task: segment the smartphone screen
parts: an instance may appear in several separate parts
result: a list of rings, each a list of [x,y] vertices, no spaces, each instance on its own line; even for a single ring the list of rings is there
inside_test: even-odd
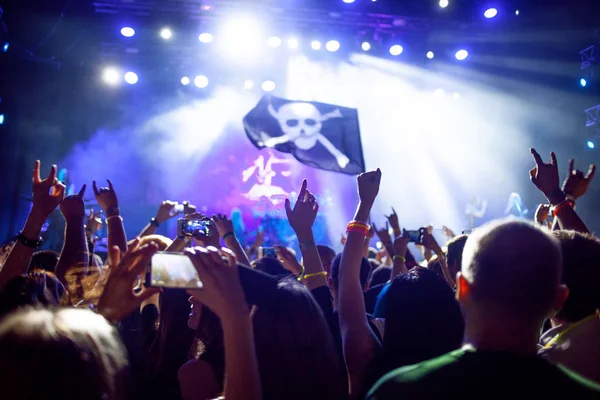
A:
[[[260,247],[259,250],[259,258],[267,257],[272,258],[277,258],[277,254],[275,248],[271,247]]]
[[[157,252],[152,258],[150,268],[146,276],[146,286],[170,288],[197,289],[202,288],[202,283],[199,278],[196,270],[189,257],[183,254],[175,253]]]
[[[195,220],[179,219],[179,227],[178,232],[179,236],[201,237],[205,237],[209,236],[210,232],[210,221],[197,219]]]
[[[404,232],[409,236],[409,242],[416,243],[420,243],[421,239],[421,234],[419,230],[408,230]]]

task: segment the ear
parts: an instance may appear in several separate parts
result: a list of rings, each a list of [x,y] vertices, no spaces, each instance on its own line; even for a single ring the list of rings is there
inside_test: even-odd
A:
[[[562,284],[557,287],[555,299],[554,301],[552,311],[553,309],[553,315],[557,313],[561,310],[565,303],[569,295],[569,290],[567,286],[563,284]]]
[[[470,286],[471,285],[467,280],[462,274],[461,272],[457,272],[456,285],[457,283],[456,298],[457,300],[462,303],[463,302],[469,297],[471,289]]]

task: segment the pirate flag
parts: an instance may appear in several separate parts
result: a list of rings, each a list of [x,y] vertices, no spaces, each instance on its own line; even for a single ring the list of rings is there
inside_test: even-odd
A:
[[[333,105],[315,102],[291,101],[267,95],[262,97],[257,106],[246,115],[243,120],[246,133],[251,142],[258,148],[274,148],[279,151],[292,154],[296,159],[302,163],[315,168],[354,175],[364,172],[365,168],[358,121],[357,110]]]

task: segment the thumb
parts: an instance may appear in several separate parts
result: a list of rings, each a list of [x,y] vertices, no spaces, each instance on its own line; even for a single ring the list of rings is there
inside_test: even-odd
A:
[[[529,172],[530,177],[532,180],[536,178],[537,172],[537,167],[533,167],[535,168],[532,168]]]

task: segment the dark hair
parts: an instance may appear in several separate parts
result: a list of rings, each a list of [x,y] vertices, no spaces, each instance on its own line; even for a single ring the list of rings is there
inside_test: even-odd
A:
[[[116,330],[101,316],[85,309],[66,308],[57,310],[39,309],[24,309],[7,316],[0,324],[0,382],[3,398],[18,399],[38,399],[47,398],[71,400],[79,399],[104,400],[123,400],[127,398],[128,372],[128,363],[125,349]]]
[[[263,395],[263,399],[268,400],[285,399],[289,400],[312,399],[334,400],[346,398],[345,374],[341,365],[341,361],[334,345],[332,335],[320,308],[307,288],[292,278],[286,278],[279,282],[275,297],[270,305],[255,307],[253,311],[253,327]]]
[[[278,259],[270,257],[263,257],[252,262],[253,267],[272,276],[280,278],[291,275],[291,273],[284,268],[282,263]]]
[[[223,391],[223,386],[225,374],[225,367],[224,340],[221,322],[218,316],[211,310],[203,304],[194,342],[191,347],[188,356],[189,359],[196,359],[204,361],[210,364],[220,386],[220,390]]]
[[[49,250],[42,250],[33,254],[29,265],[29,271],[39,269],[51,272],[55,272],[56,266],[58,262],[59,258],[59,254],[55,251]]]
[[[392,269],[392,267],[384,265],[380,265],[379,267],[375,268],[372,272],[369,284],[369,287],[372,287],[376,285],[388,282],[390,280]]]
[[[453,279],[456,279],[456,275],[460,270],[462,262],[462,256],[463,250],[468,238],[468,235],[465,234],[454,237],[447,243],[447,263],[451,274]]]
[[[49,306],[68,305],[68,295],[62,283],[56,277],[53,273],[40,270],[36,270],[29,274],[14,277],[7,283],[0,293],[0,318],[22,306]]]
[[[386,371],[406,365],[410,365],[439,356],[460,347],[463,339],[465,323],[458,302],[454,299],[454,294],[446,282],[437,276],[434,272],[422,267],[416,267],[407,273],[399,275],[393,280],[385,296],[385,332],[383,345],[384,351],[384,367]]]
[[[331,262],[335,258],[336,254],[335,250],[332,248],[328,246],[322,245],[317,245],[317,249],[320,257],[323,264],[324,270],[330,273],[331,266]],[[331,261],[327,262],[324,262],[329,259],[331,260]]]
[[[592,314],[600,307],[600,240],[589,234],[584,234],[572,231],[555,231],[554,235],[560,242],[563,258],[562,282],[569,288],[569,296],[557,316],[569,322],[575,322]]]
[[[341,262],[342,254],[340,253],[334,258],[331,267],[331,277],[334,289],[337,293],[339,286],[339,271]],[[371,269],[371,265],[366,257],[362,257],[360,271],[360,280],[361,286],[364,290],[367,286]]]

